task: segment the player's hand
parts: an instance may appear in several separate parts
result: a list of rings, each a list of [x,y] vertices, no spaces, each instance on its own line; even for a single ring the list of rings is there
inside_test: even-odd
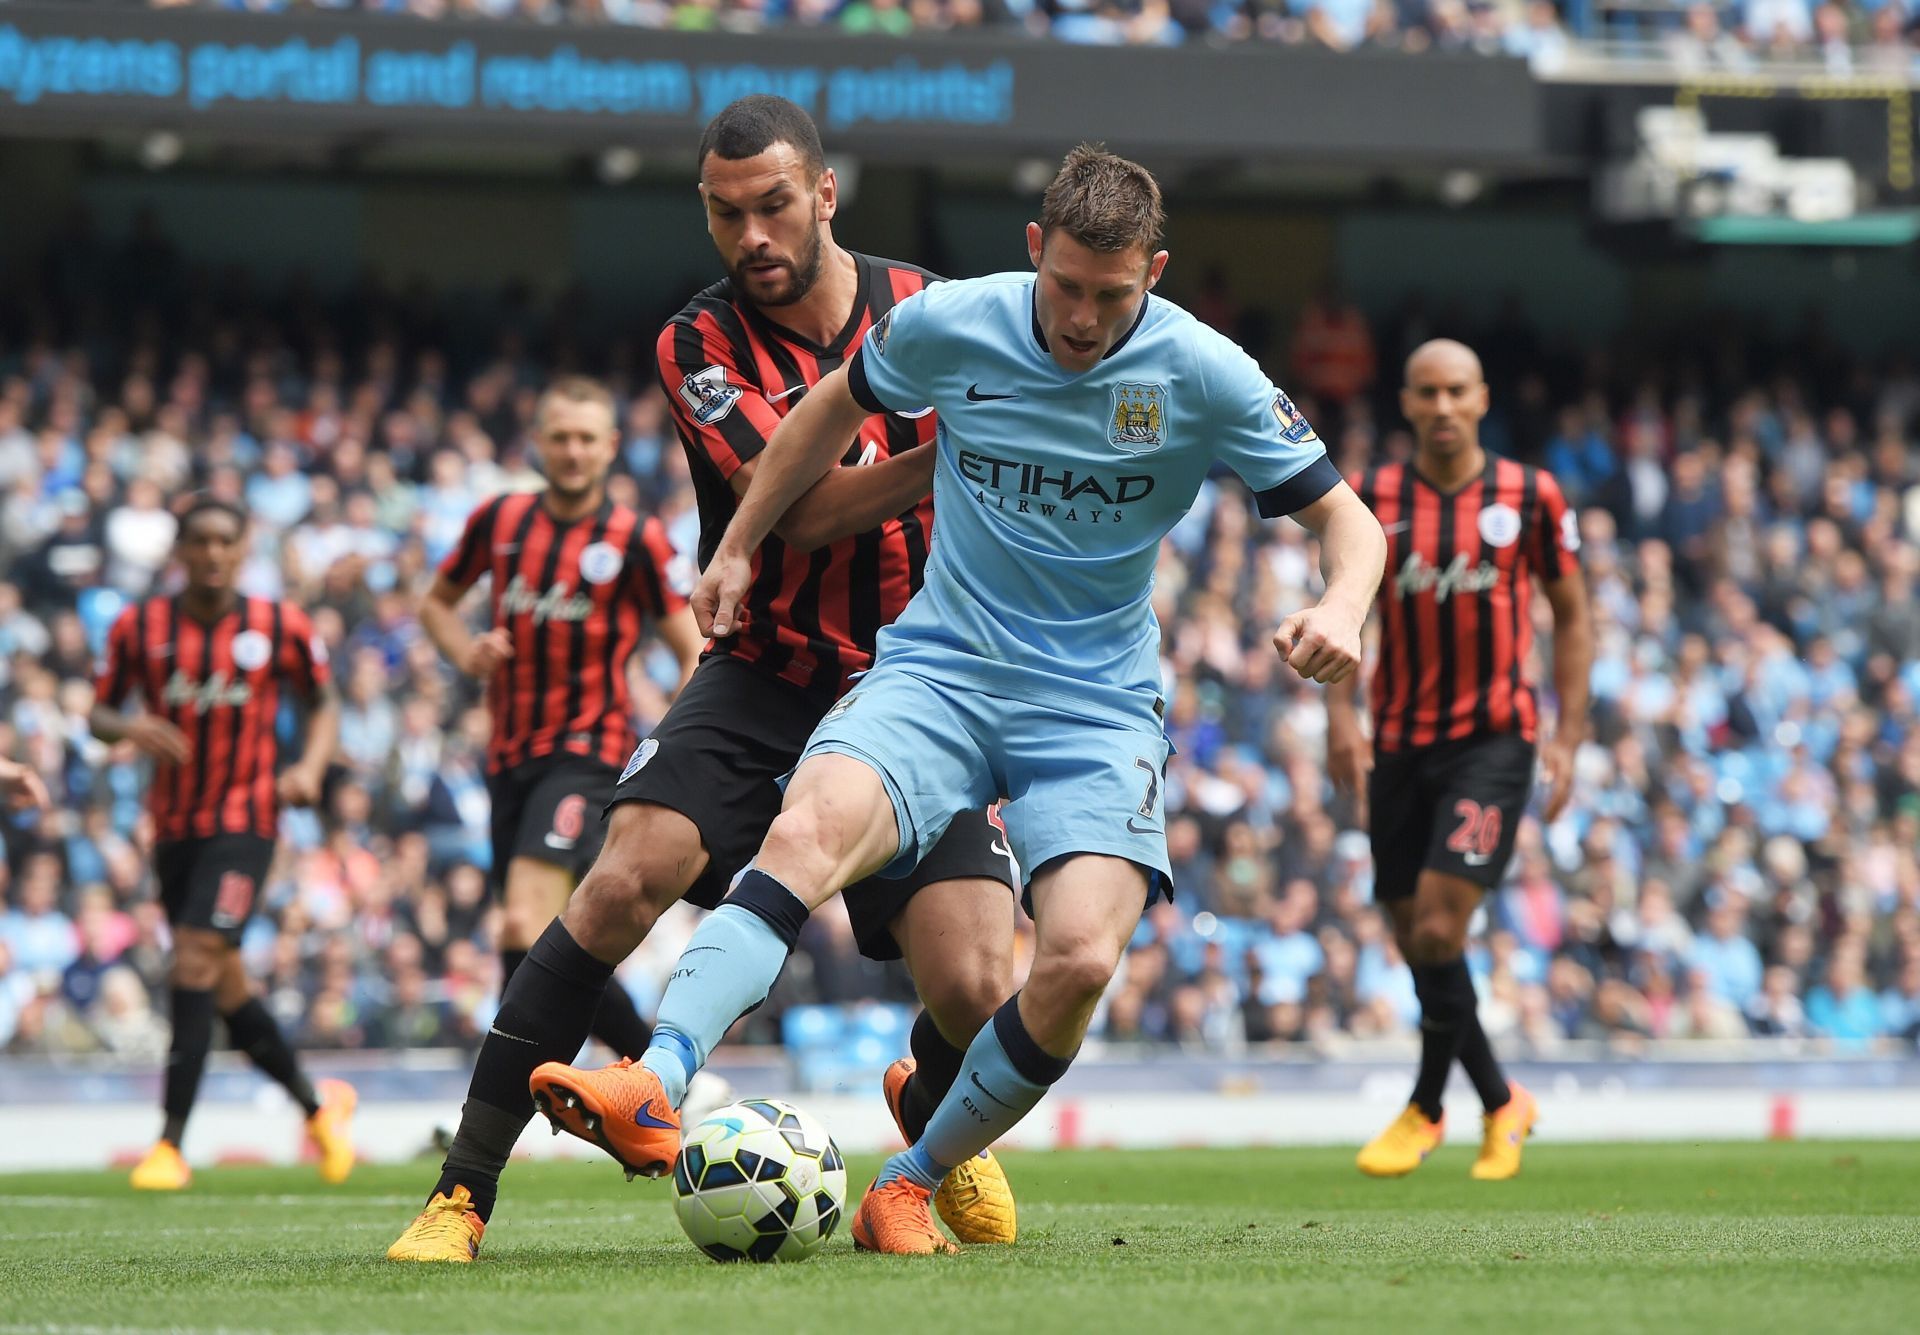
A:
[[[284,805],[294,807],[311,807],[318,803],[324,783],[324,774],[297,765],[282,772],[276,782],[276,790],[279,801]]]
[[[1562,814],[1570,799],[1574,777],[1574,765],[1576,746],[1572,739],[1557,735],[1547,741],[1542,748],[1542,773],[1547,785],[1548,793],[1544,813],[1545,822],[1550,824]]]
[[[459,665],[463,672],[478,679],[489,679],[499,667],[514,656],[513,647],[507,632],[501,628],[493,628],[473,639]]]
[[[128,725],[124,735],[139,751],[159,761],[176,766],[184,766],[192,760],[192,749],[184,733],[172,723],[155,715],[141,715]]]
[[[45,809],[51,805],[50,795],[43,779],[30,765],[0,758],[0,792],[10,805],[18,809]]]
[[[712,559],[701,576],[690,601],[702,634],[718,639],[733,635],[739,628],[739,610],[751,583],[751,559],[747,556],[731,554],[723,547]]]
[[[1357,671],[1361,661],[1364,610],[1358,617],[1343,607],[1327,604],[1320,604],[1289,615],[1275,634],[1272,641],[1280,655],[1302,678],[1324,684],[1343,681]]]
[[[1329,728],[1327,759],[1328,774],[1336,789],[1348,795],[1356,825],[1364,829],[1368,824],[1368,804],[1369,776],[1374,764],[1373,743],[1355,722]]]

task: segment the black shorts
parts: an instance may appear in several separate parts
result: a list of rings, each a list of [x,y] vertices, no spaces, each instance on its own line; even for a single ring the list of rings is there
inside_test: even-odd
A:
[[[783,803],[780,781],[796,767],[807,740],[833,701],[770,676],[726,654],[706,657],[651,736],[642,742],[620,778],[610,803],[649,802],[684,814],[698,829],[709,863],[684,897],[701,908],[714,908],[725,895],[734,876],[752,860]],[[943,880],[980,877],[1017,889],[1014,863],[1003,833],[983,811],[961,815],[910,875],[897,879],[874,877],[848,888],[843,895],[861,953],[879,961],[901,957],[888,925],[919,889]]]
[[[1516,831],[1531,795],[1535,754],[1533,744],[1515,733],[1494,733],[1378,756],[1368,784],[1376,900],[1384,901],[1411,896],[1421,871],[1430,870],[1460,877],[1490,890],[1501,881],[1514,847]]]
[[[234,833],[158,843],[153,853],[162,906],[171,927],[210,930],[220,933],[230,945],[237,945],[253,912],[273,859],[274,841],[255,834]]]
[[[493,885],[504,888],[509,863],[516,858],[529,858],[567,869],[578,879],[590,868],[605,838],[607,808],[618,772],[600,760],[560,751],[488,777],[487,785],[492,805]]]

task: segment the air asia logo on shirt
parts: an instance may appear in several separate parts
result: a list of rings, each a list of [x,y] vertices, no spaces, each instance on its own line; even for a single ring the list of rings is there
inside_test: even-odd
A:
[[[1156,383],[1123,382],[1112,386],[1113,410],[1109,433],[1110,443],[1127,453],[1136,454],[1157,450],[1164,443],[1165,387]]]
[[[1283,391],[1277,390],[1271,407],[1283,438],[1292,444],[1301,445],[1315,438],[1314,429],[1288,395]]]
[[[593,600],[585,594],[571,594],[563,581],[537,595],[520,574],[515,574],[502,594],[501,609],[505,615],[531,614],[535,626],[548,621],[575,622],[587,620],[593,610]]]
[[[244,671],[251,672],[263,667],[271,656],[271,644],[267,636],[257,630],[244,630],[234,637],[231,649],[233,659],[237,667]]]
[[[1457,554],[1445,569],[1428,563],[1418,551],[1409,554],[1395,580],[1396,595],[1403,598],[1432,590],[1437,602],[1444,603],[1456,592],[1477,594],[1491,589],[1498,582],[1499,572],[1496,566],[1484,561],[1474,567],[1469,567],[1464,553]]]
[[[590,545],[583,550],[579,564],[581,576],[585,582],[596,585],[608,583],[617,577],[624,563],[621,551],[610,543],[598,542]]]
[[[961,474],[978,485],[974,496],[984,505],[1011,513],[1032,514],[1065,522],[1119,523],[1123,516],[1122,506],[1143,500],[1153,491],[1156,481],[1149,475],[1106,476],[1067,469],[1051,472],[1044,465],[991,457],[963,450],[958,457]]]
[[[710,426],[725,418],[743,394],[740,388],[729,383],[725,369],[715,365],[684,377],[678,391],[696,421],[701,425]]]
[[[1483,509],[1478,518],[1478,529],[1483,540],[1490,546],[1503,549],[1512,545],[1518,540],[1521,530],[1521,519],[1517,510],[1505,504],[1494,504]]]
[[[174,708],[189,707],[203,713],[219,705],[242,707],[251,699],[250,686],[243,680],[230,680],[224,672],[215,671],[203,682],[196,681],[181,670],[176,670],[169,678],[162,692],[163,703]]]

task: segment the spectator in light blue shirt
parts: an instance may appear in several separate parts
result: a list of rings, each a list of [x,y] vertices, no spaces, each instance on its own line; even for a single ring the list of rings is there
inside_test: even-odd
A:
[[[1850,943],[1837,948],[1828,965],[1826,982],[1810,991],[1806,1006],[1808,1023],[1815,1032],[1833,1039],[1839,1046],[1860,1047],[1883,1032],[1884,1014],[1881,1002],[1866,984],[1859,949]]]
[[[1709,892],[1713,905],[1707,916],[1706,931],[1695,939],[1689,963],[1690,969],[1702,975],[1715,995],[1743,1009],[1760,986],[1763,972],[1762,960],[1756,947],[1743,933],[1746,915],[1744,901],[1722,885]]]
[[[61,862],[56,854],[41,852],[29,856],[16,885],[14,900],[16,907],[0,916],[0,941],[9,947],[17,970],[31,977],[58,978],[77,957],[79,950],[74,923],[57,908],[62,876]]]
[[[265,454],[262,471],[253,475],[247,482],[246,495],[248,506],[255,517],[274,530],[285,530],[305,518],[311,507],[311,481],[308,475],[300,471],[297,454],[290,444],[277,442],[269,446]]]

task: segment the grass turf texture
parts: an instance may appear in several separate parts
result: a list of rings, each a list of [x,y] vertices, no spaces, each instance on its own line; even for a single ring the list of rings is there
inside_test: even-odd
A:
[[[703,1258],[680,1235],[664,1183],[625,1183],[610,1163],[516,1164],[476,1266],[397,1266],[380,1259],[435,1176],[429,1165],[362,1167],[345,1188],[323,1188],[306,1169],[204,1169],[183,1196],[135,1197],[118,1173],[0,1176],[0,1330],[120,1330],[724,1332],[1013,1332],[1084,1331],[1208,1335],[1226,1331],[1387,1330],[1415,1335],[1659,1331],[1913,1331],[1920,1308],[1920,1145],[1803,1143],[1783,1145],[1533,1146],[1522,1178],[1502,1185],[1468,1181],[1469,1149],[1445,1148],[1408,1180],[1362,1179],[1343,1150],[1030,1153],[1006,1156],[1021,1206],[1021,1243],[947,1258],[881,1258],[855,1253],[843,1227],[823,1255],[797,1266],[719,1266]],[[850,1182],[865,1185],[875,1161],[850,1164]]]

